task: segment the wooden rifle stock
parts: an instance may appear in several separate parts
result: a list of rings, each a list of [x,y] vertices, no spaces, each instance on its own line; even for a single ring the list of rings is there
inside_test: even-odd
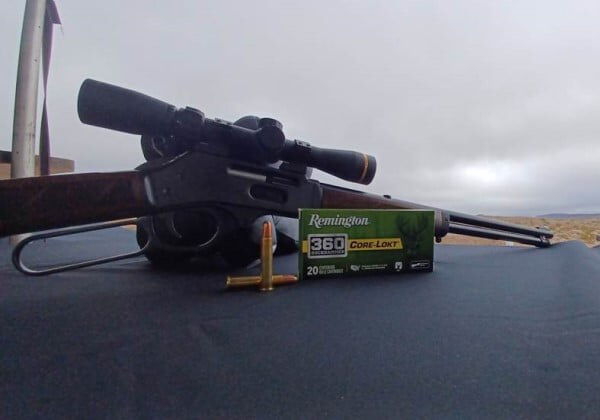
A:
[[[152,211],[146,195],[142,174],[136,171],[125,171],[123,172],[56,175],[6,180],[0,182],[0,236],[92,223],[144,215]]]
[[[325,184],[321,184],[322,190],[322,208],[357,209],[426,209],[439,210],[434,208],[411,202],[390,198],[383,196],[332,186]]]

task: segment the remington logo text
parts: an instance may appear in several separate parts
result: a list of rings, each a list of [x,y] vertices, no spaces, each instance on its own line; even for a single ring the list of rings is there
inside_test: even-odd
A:
[[[366,217],[359,217],[353,216],[345,217],[341,217],[337,214],[336,217],[321,217],[317,214],[312,214],[309,222],[309,226],[314,226],[319,229],[324,226],[342,226],[346,228],[349,228],[353,226],[365,226],[369,225],[369,219]]]

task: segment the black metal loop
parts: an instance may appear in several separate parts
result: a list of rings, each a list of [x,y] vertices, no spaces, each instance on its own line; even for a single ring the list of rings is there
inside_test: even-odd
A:
[[[24,248],[32,242],[37,240],[69,235],[121,226],[137,224],[137,219],[128,219],[119,221],[102,223],[80,227],[56,230],[50,232],[34,234],[29,236],[18,243],[15,247],[12,253],[12,262],[16,269],[27,275],[36,276],[40,276],[82,268],[135,257],[143,255],[152,243],[151,239],[139,250],[134,252],[122,254],[74,263],[55,266],[47,269],[39,270],[33,269],[27,266],[23,263],[21,254]]]

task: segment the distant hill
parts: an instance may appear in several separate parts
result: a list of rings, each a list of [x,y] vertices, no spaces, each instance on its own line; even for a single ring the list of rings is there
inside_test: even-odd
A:
[[[549,214],[539,215],[534,217],[540,218],[563,219],[585,219],[600,218],[600,213],[583,213],[579,214],[559,213],[551,213]]]

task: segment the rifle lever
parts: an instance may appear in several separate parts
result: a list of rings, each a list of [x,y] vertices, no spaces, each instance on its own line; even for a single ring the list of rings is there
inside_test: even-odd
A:
[[[80,227],[62,229],[30,235],[15,246],[12,253],[12,261],[15,268],[25,274],[33,276],[40,276],[82,268],[135,257],[143,255],[147,249],[151,246],[151,239],[138,251],[106,257],[89,260],[68,264],[60,265],[56,265],[49,268],[39,270],[28,267],[22,260],[22,250],[33,241],[99,230],[128,225],[137,225],[137,219],[126,219],[126,220],[107,222]]]

